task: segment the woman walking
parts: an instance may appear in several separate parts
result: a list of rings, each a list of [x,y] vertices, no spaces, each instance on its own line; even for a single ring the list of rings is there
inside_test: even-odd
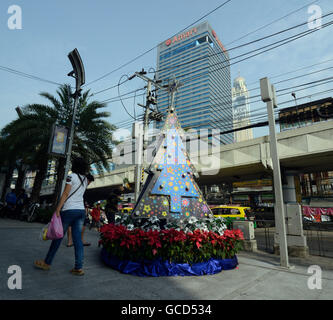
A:
[[[58,217],[61,216],[63,227],[63,233],[65,235],[69,226],[71,227],[75,256],[75,266],[70,272],[76,275],[84,275],[83,266],[83,244],[81,238],[81,233],[85,217],[85,210],[83,196],[85,192],[88,182],[85,174],[89,171],[89,167],[84,159],[80,158],[75,158],[72,163],[72,174],[68,175],[66,181],[66,185],[55,212]],[[38,268],[45,270],[49,270],[55,255],[61,243],[63,238],[59,239],[53,240],[51,244],[45,259],[35,261],[34,265]]]

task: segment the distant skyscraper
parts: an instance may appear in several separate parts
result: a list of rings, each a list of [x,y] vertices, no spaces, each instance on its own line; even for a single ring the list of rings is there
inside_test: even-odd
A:
[[[197,129],[220,129],[223,131],[233,129],[233,123],[231,85],[229,55],[215,32],[206,21],[194,27],[159,44],[157,55],[157,80],[161,80],[164,86],[174,79],[178,80],[183,84],[178,90],[175,102],[175,107],[181,124],[184,129],[188,128]],[[164,92],[158,92],[157,105],[159,111],[165,113],[170,102],[168,93]],[[233,142],[233,133],[221,135],[221,141],[226,144]],[[156,126],[161,127],[162,123]]]
[[[232,92],[233,109],[234,129],[250,125],[251,123],[250,118],[250,114],[249,93],[246,84],[245,79],[239,76],[234,81]],[[253,129],[247,129],[245,130],[237,131],[233,134],[235,134],[235,142],[239,142],[248,140],[253,138]]]

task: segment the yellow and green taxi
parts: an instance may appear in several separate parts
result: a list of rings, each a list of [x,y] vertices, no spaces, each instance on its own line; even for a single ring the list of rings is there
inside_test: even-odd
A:
[[[120,208],[120,212],[124,214],[128,214],[132,212],[133,208],[129,207],[125,207],[121,209]]]
[[[251,209],[250,207],[246,207],[227,205],[217,205],[215,206],[211,206],[211,208],[210,208],[212,212],[215,217],[222,217],[228,220],[254,220],[254,216],[251,213]]]

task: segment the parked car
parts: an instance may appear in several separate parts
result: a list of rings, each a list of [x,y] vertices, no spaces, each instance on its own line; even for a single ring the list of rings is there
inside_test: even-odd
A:
[[[133,208],[131,207],[125,207],[123,208],[119,211],[123,214],[128,214],[132,212],[133,210]]]
[[[250,220],[254,221],[254,227],[256,227],[256,224],[254,220],[254,215],[250,207],[246,207],[227,205],[218,205],[216,206],[211,206],[211,210],[214,216],[217,217],[222,217],[226,219],[227,221],[238,220]]]

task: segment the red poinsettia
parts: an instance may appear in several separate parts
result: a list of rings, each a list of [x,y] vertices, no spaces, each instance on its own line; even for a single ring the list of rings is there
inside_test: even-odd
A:
[[[151,247],[160,248],[162,247],[160,239],[160,235],[159,231],[154,230],[150,230],[145,233],[145,237],[148,241],[148,243]]]
[[[243,233],[239,230],[225,230],[224,234],[220,235],[211,231],[205,231],[197,229],[192,232],[186,233],[182,230],[177,230],[173,229],[158,231],[154,230],[145,231],[139,228],[128,230],[126,226],[122,225],[109,224],[101,227],[101,239],[99,243],[112,254],[121,258],[126,258],[134,260],[147,259],[156,259],[156,257],[162,257],[167,260],[174,260],[186,262],[201,262],[213,257],[219,258],[232,257],[240,250],[242,240],[244,240]]]
[[[190,241],[194,243],[195,243],[197,248],[200,249],[201,245],[202,242],[206,242],[207,241],[209,232],[197,229],[192,232],[194,233],[188,233],[187,236]]]
[[[161,232],[161,237],[162,241],[166,241],[170,243],[171,244],[175,242],[180,242],[184,243],[187,239],[186,234],[185,235],[184,231],[179,231],[172,228],[173,229],[163,230]]]

